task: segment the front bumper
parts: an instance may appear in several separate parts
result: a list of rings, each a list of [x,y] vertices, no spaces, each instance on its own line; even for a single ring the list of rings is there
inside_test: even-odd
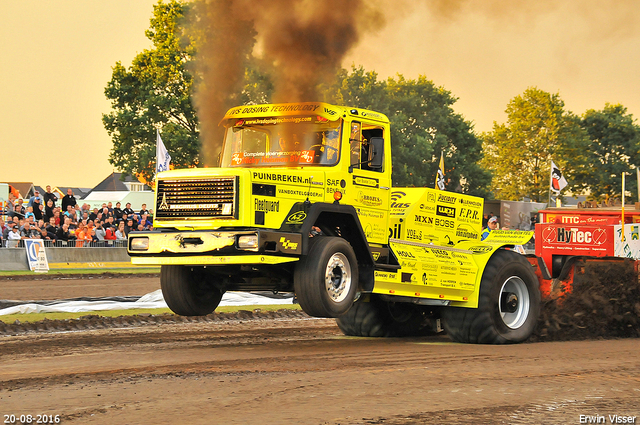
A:
[[[247,264],[276,264],[297,261],[302,252],[301,235],[296,233],[269,231],[258,229],[250,229],[239,231],[208,231],[204,230],[196,231],[164,231],[134,232],[129,235],[128,250],[133,264],[148,265],[194,265]],[[257,239],[257,243],[250,247],[239,243],[240,238],[246,239],[253,236]]]

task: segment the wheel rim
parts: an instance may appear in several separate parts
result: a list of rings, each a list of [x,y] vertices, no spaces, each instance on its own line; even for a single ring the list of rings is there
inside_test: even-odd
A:
[[[337,303],[345,300],[348,296],[352,281],[351,280],[351,273],[350,264],[346,256],[341,253],[334,253],[329,260],[325,272],[325,288],[330,298]]]
[[[524,324],[527,318],[530,307],[530,296],[525,282],[520,278],[516,276],[511,276],[503,284],[499,296],[499,306],[501,318],[506,326],[512,329],[518,329]]]

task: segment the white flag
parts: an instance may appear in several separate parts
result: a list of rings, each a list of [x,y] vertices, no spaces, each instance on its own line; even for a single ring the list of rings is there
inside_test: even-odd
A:
[[[550,189],[555,192],[560,192],[568,184],[562,173],[552,160],[551,162],[551,185]]]
[[[157,156],[156,165],[156,173],[169,170],[169,165],[171,160],[171,156],[168,153],[159,134],[159,130],[157,130],[157,137],[156,158]]]

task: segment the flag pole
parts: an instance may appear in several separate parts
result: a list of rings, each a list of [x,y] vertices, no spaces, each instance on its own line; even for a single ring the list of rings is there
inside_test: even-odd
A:
[[[548,207],[551,207],[551,194],[552,182],[553,162],[554,161],[550,160],[550,176],[548,190],[549,190],[548,201]]]
[[[624,216],[625,200],[625,172],[623,172],[622,175],[622,198],[621,217],[622,237],[622,242],[626,241],[625,240]]]
[[[640,204],[640,167],[636,167],[637,181],[637,185],[638,195],[637,202],[639,202]]]

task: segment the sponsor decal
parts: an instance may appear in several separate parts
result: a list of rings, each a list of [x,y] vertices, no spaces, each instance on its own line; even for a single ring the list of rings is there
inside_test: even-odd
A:
[[[380,257],[381,253],[379,252],[372,252],[372,256],[374,260],[374,261],[378,261]]]
[[[255,211],[272,212],[279,212],[279,205],[280,201],[276,201],[266,200],[255,198],[254,201],[254,207]]]
[[[314,112],[321,107],[320,105],[314,104],[288,104],[286,105],[278,105],[256,106],[246,106],[234,108],[229,111],[227,115],[250,114],[276,112]],[[329,113],[326,107],[325,112]]]
[[[467,206],[480,207],[484,206],[483,205],[483,203],[479,201],[472,200],[461,198],[460,199],[460,204]]]
[[[365,117],[367,117],[382,120],[383,118],[384,117],[380,114],[374,112],[364,111],[360,111],[360,116]]]
[[[277,190],[278,195],[284,195],[302,197],[321,197],[324,195],[320,192],[309,190],[298,189],[280,188],[280,186]]]
[[[474,246],[467,249],[475,254],[479,254],[486,253],[492,251],[493,248],[490,246]]]
[[[586,230],[578,228],[570,228],[560,227],[556,228],[548,227],[542,231],[544,241],[549,243],[570,244],[603,245],[607,240],[606,229],[598,228],[591,230]]]
[[[459,225],[457,229],[456,230],[456,236],[461,238],[468,239],[479,239],[479,234],[467,225]]]
[[[422,230],[414,229],[407,229],[407,239],[414,240],[422,240]]]
[[[455,227],[455,223],[453,220],[449,220],[440,218],[436,218],[435,220],[435,224],[436,226],[445,228],[452,229]]]
[[[310,184],[310,178],[304,178],[300,176],[290,175],[286,175],[273,173],[261,172],[253,172],[253,180],[265,180],[279,182],[289,183],[293,183]]]
[[[411,204],[409,203],[401,202],[401,200],[405,195],[406,197],[406,193],[399,191],[393,191],[391,194],[391,203],[390,208],[395,209],[404,209],[408,208]]]
[[[302,151],[300,157],[299,163],[306,163],[310,164],[313,163],[315,152],[310,150],[306,150],[308,151]]]
[[[288,216],[285,222],[285,224],[302,224],[304,221],[307,215],[304,211],[298,211],[293,213]]]
[[[405,258],[409,258],[416,259],[416,258],[410,251],[398,250],[395,252],[401,257]]]
[[[374,178],[368,178],[360,176],[353,176],[353,184],[356,185],[377,188],[379,187],[379,180]]]
[[[438,194],[437,199],[438,202],[448,203],[451,204],[455,204],[457,198],[454,196],[442,194]]]
[[[414,222],[420,224],[424,223],[427,224],[433,224],[434,220],[434,218],[429,216],[419,215],[415,215],[414,218]]]
[[[291,242],[288,238],[287,240],[284,236],[282,237],[281,237],[279,241],[282,246],[284,250],[290,249],[291,250],[296,250],[298,246],[298,242]]]
[[[371,206],[378,206],[382,205],[382,199],[379,197],[366,194],[364,192],[360,191],[358,195],[357,201],[364,205]]]
[[[437,205],[436,211],[436,215],[452,218],[455,218],[455,214],[456,210],[454,207],[450,207],[442,205]]]
[[[459,218],[464,219],[468,219],[472,221],[477,220],[479,220],[480,215],[479,214],[479,210],[477,210],[466,208],[460,208]]]
[[[325,107],[323,108],[325,113],[331,115],[332,115],[332,116],[337,114],[337,112],[331,109]]]
[[[398,239],[402,238],[401,237],[402,231],[402,226],[400,223],[396,224],[391,228],[389,228],[389,238]]]
[[[339,186],[344,189],[346,186],[346,181],[343,179],[337,180],[339,179],[327,179],[326,182],[328,186]]]
[[[435,256],[441,258],[445,258],[449,259],[450,258],[450,254],[449,251],[441,249],[433,248],[432,247],[431,251]]]

